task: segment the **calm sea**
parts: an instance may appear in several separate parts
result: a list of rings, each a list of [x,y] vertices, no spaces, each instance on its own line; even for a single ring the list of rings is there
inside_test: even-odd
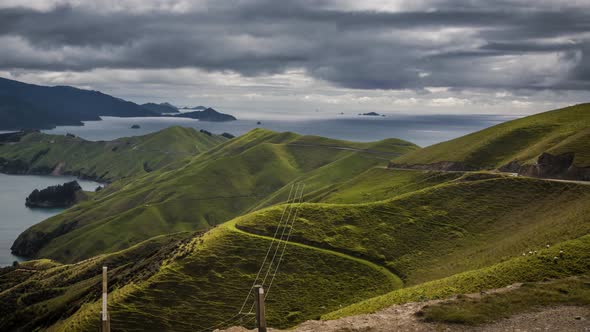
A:
[[[0,266],[10,265],[13,261],[22,259],[11,254],[10,247],[19,234],[29,227],[64,210],[62,209],[30,209],[25,206],[25,198],[35,189],[42,189],[52,185],[61,184],[76,179],[72,177],[66,177],[19,175],[10,175],[0,174]],[[77,180],[84,190],[94,190],[99,184],[95,182],[82,180]]]
[[[514,118],[506,116],[494,115],[436,115],[420,116],[400,115],[383,117],[334,115],[330,119],[323,116],[310,116],[303,118],[291,117],[267,119],[260,115],[258,119],[250,114],[236,121],[228,122],[201,122],[197,120],[167,117],[153,118],[129,118],[103,117],[103,121],[86,121],[84,126],[64,126],[44,132],[56,134],[71,133],[89,140],[110,140],[121,137],[142,135],[160,130],[170,126],[177,125],[207,130],[217,134],[227,132],[237,136],[259,127],[277,131],[290,131],[302,134],[308,134],[355,141],[373,141],[389,138],[401,138],[422,146],[429,145],[461,136]],[[141,129],[130,129],[133,124],[139,124]]]

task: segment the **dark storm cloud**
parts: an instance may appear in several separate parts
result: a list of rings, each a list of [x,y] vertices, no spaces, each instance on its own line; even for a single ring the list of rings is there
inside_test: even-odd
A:
[[[590,85],[590,35],[590,5],[585,8],[542,6],[532,9],[538,1],[433,1],[422,10],[407,12],[385,12],[329,7],[324,1],[217,1],[208,3],[207,10],[189,10],[180,13],[151,10],[133,12],[92,10],[86,6],[59,6],[47,11],[24,8],[0,8],[0,33],[4,46],[0,56],[0,69],[83,70],[99,68],[171,68],[194,67],[210,71],[233,71],[248,76],[281,72],[291,68],[303,68],[312,76],[345,87],[365,89],[420,89],[426,86],[443,86],[458,88],[588,89]]]

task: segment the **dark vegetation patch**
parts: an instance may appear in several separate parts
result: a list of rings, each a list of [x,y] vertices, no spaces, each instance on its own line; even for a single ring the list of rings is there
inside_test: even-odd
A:
[[[82,189],[76,180],[59,185],[51,186],[41,190],[35,189],[26,199],[25,205],[28,207],[49,208],[69,207],[76,203],[79,199],[79,193],[81,193]]]

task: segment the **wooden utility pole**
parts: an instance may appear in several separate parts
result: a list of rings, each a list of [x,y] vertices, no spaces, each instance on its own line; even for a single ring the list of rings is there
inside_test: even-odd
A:
[[[107,275],[107,267],[103,265],[102,272],[102,299],[101,322],[101,332],[110,332],[110,319],[107,308],[107,296],[108,292]]]
[[[267,332],[265,317],[265,305],[264,300],[265,294],[262,285],[255,285],[254,288],[255,288],[256,308],[256,320],[257,324],[258,332]]]

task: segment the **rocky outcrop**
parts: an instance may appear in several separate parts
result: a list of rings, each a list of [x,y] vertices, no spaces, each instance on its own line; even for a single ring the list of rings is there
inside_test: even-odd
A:
[[[502,172],[511,173],[519,173],[520,170],[522,166],[521,165],[517,160],[513,160],[507,164],[500,167],[498,170]]]
[[[42,190],[35,189],[26,199],[25,205],[28,207],[43,208],[63,208],[72,206],[80,200],[80,194],[82,193],[82,189],[76,180],[62,185],[51,186]]]
[[[567,153],[556,155],[544,152],[538,157],[537,162],[531,165],[522,165],[516,160],[509,163],[499,168],[500,171],[518,173],[519,175],[542,178],[548,178],[574,180],[590,181],[590,167],[578,167],[574,165],[575,155],[574,153]]]

